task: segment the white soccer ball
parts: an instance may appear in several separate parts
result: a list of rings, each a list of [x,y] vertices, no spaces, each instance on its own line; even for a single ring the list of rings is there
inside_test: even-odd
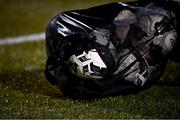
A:
[[[95,78],[96,79],[102,79],[104,74],[107,72],[107,67],[99,55],[96,49],[92,49],[87,52],[83,51],[83,53],[77,56],[75,55],[70,56],[69,61],[70,65],[70,69],[72,73],[79,77],[87,79]]]

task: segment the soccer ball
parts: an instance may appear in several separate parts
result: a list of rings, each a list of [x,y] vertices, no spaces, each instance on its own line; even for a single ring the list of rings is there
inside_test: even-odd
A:
[[[102,79],[105,74],[106,76],[107,72],[107,67],[99,55],[96,49],[91,49],[88,51],[83,51],[82,54],[78,55],[73,54],[75,55],[70,56],[69,61],[70,71],[77,76],[85,79],[93,79],[91,78],[98,79]]]

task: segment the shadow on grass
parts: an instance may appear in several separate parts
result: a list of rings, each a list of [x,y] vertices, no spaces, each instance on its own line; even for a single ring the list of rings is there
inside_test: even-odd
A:
[[[0,77],[1,89],[5,88],[4,87],[8,88],[12,90],[19,91],[25,93],[37,93],[37,94],[49,96],[53,98],[62,98],[63,96],[58,88],[56,88],[49,83],[46,79],[45,77],[44,70],[42,69],[37,69],[33,70],[29,70],[25,71],[8,72],[0,73]]]
[[[1,89],[4,87],[7,87],[12,90],[19,91],[25,93],[36,93],[40,95],[50,96],[52,98],[57,99],[61,98],[66,99],[66,97],[64,97],[59,88],[55,87],[49,83],[47,79],[45,77],[44,70],[42,69],[36,69],[32,70],[28,70],[12,72],[8,72],[0,73],[0,77]],[[161,80],[156,83],[156,85],[166,86],[179,87],[180,87],[180,76],[179,76],[174,80]],[[124,95],[136,94],[136,93],[140,92],[139,89],[138,91],[134,91],[129,93],[130,94],[125,94],[119,93],[121,94],[115,94],[115,96]],[[114,96],[113,94],[112,96]]]
[[[161,80],[156,84],[159,85],[169,86],[176,87],[180,87],[180,76],[178,76],[173,80]]]
[[[127,118],[144,118],[142,117],[149,118],[178,118],[179,114],[179,100],[178,96],[180,92],[177,88],[162,87],[156,86],[148,91],[143,92],[135,95],[116,97],[112,97],[99,100],[97,99],[94,101],[76,101],[72,102],[71,100],[63,100],[67,97],[63,97],[58,88],[53,88],[51,84],[46,80],[43,69],[34,69],[36,70],[9,72],[0,73],[0,82],[3,87],[8,87],[8,89],[16,91],[20,91],[22,93],[26,94],[30,93],[34,93],[38,95],[48,96],[54,99],[63,99],[62,101],[54,100],[50,100],[51,102],[47,104],[40,104],[44,101],[41,99],[31,105],[28,104],[31,102],[28,102],[26,110],[29,113],[24,113],[24,103],[20,111],[14,104],[14,100],[10,105],[9,110],[16,109],[20,114],[22,109],[23,111],[21,115],[15,114],[17,119],[19,115],[22,118],[33,118],[32,115],[38,118],[43,118],[48,117],[55,118],[64,116],[68,118],[72,118],[81,117],[82,114],[86,118],[122,118],[120,117]],[[4,114],[6,115],[7,110],[1,109],[0,108],[0,112],[4,110]],[[53,107],[53,111],[49,112],[49,108]],[[32,99],[33,103],[38,99]],[[89,114],[87,113],[94,113],[95,114]],[[34,110],[38,110],[35,113]],[[61,116],[60,113],[64,114]],[[162,81],[165,83],[167,81]],[[22,103],[18,101],[17,103]],[[28,107],[31,106],[31,108]]]

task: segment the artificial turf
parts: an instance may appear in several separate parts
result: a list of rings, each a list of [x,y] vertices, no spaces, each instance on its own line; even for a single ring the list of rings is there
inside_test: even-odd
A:
[[[144,91],[135,94],[115,96],[91,100],[73,100],[63,95],[58,88],[49,84],[44,75],[44,67],[46,59],[45,50],[45,42],[31,42],[14,45],[1,45],[0,48],[0,119],[11,118],[71,118],[104,119],[116,118],[127,119],[131,118],[135,119],[154,118],[180,118],[180,84],[178,76],[180,75],[180,65],[173,62],[169,62],[166,72],[162,80],[152,87]],[[60,11],[62,10],[83,8],[97,4],[111,2],[107,0],[103,0],[95,1],[89,0],[85,3],[80,0],[72,5],[70,0],[63,3],[57,0],[53,0],[53,2],[49,2],[48,0],[40,1],[33,0],[29,1],[17,0],[18,1],[8,0],[10,1],[0,0],[1,12],[1,17],[4,16],[0,21],[0,31],[0,36],[3,37],[12,36],[37,32],[42,32],[45,28],[46,24],[50,18]],[[14,17],[6,15],[6,9],[8,14],[14,11]],[[57,7],[62,6],[63,8]],[[38,14],[39,18],[36,17]],[[5,22],[8,17],[9,19]]]

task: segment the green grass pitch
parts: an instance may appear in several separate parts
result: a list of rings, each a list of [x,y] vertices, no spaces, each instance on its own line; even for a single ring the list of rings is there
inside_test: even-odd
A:
[[[178,80],[174,81],[175,77],[180,76],[180,65],[170,61],[166,70],[163,80],[159,83],[147,90],[134,94],[123,96],[117,96],[91,100],[73,100],[64,96],[57,87],[50,85],[46,79],[44,73],[44,68],[46,59],[45,50],[45,42],[43,41],[37,42],[23,43],[15,45],[1,45],[0,48],[0,119],[13,118],[71,118],[104,119],[116,118],[127,119],[135,119],[156,118],[154,119],[163,118],[180,118],[180,83]],[[87,8],[96,5],[113,2],[113,0],[66,0],[26,0],[0,0],[0,38],[7,37],[36,33],[44,31],[49,20],[58,13],[65,10]],[[169,82],[172,84],[165,84]]]

